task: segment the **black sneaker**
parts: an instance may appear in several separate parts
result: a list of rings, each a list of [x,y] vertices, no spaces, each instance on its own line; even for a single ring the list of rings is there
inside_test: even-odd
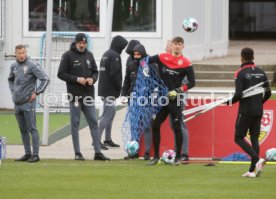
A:
[[[139,155],[137,154],[133,155],[129,155],[124,157],[125,160],[130,160],[139,158]]]
[[[152,159],[151,161],[149,161],[147,165],[151,166],[158,165],[161,163],[160,158],[156,158]]]
[[[27,160],[27,162],[32,163],[40,161],[40,159],[38,155],[33,155],[32,157]]]
[[[107,148],[104,144],[101,143],[100,145],[100,149],[103,150],[108,150],[108,146]]]
[[[84,161],[85,159],[81,153],[76,153],[75,156],[75,160],[77,160]]]
[[[143,157],[144,157],[144,160],[150,160],[150,154],[149,153],[145,153]]]
[[[178,158],[175,157],[173,165],[178,166],[181,164],[181,160],[182,159]]]
[[[112,141],[104,141],[104,145],[110,147],[120,147],[120,145],[116,144],[111,140]]]
[[[24,155],[20,158],[19,159],[15,159],[15,161],[25,161],[29,160],[32,156],[31,154],[26,154]]]
[[[106,161],[110,161],[111,159],[105,156],[101,153],[95,153],[94,160],[99,160]]]
[[[181,157],[181,161],[189,161],[189,156],[186,154],[182,154]]]
[[[181,156],[181,160],[182,164],[189,164],[189,156],[186,154],[182,154]]]

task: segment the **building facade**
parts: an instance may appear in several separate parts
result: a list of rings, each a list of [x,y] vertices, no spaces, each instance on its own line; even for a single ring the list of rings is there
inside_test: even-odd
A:
[[[206,58],[222,56],[226,55],[229,39],[255,39],[274,38],[276,30],[275,20],[276,12],[276,4],[274,0],[267,1],[249,0],[199,0],[195,1],[187,0],[114,0],[112,36],[120,34],[129,40],[134,39],[140,40],[146,47],[148,54],[152,55],[163,52],[167,41],[175,36],[182,36],[185,40],[185,44],[184,55],[193,60],[201,60]],[[0,32],[0,88],[3,93],[7,93],[0,101],[0,108],[12,108],[11,98],[9,92],[7,81],[10,64],[14,61],[12,57],[14,53],[14,46],[20,43],[28,46],[28,54],[32,57],[41,57],[41,39],[46,30],[46,16],[47,0],[0,0],[1,11],[0,18],[1,23]],[[70,33],[83,32],[90,36],[91,42],[91,50],[94,54],[98,62],[106,49],[105,40],[106,18],[106,9],[108,0],[54,0],[53,13],[53,31],[56,33]],[[192,33],[188,33],[183,30],[182,25],[183,20],[188,17],[195,17],[199,23],[199,27],[197,31]],[[123,61],[126,59],[127,55],[123,53]],[[69,49],[69,47],[62,50],[64,51]],[[52,79],[57,75],[53,74]]]

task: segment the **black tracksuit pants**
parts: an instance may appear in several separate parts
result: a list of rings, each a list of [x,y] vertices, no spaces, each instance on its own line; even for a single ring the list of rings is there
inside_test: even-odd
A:
[[[155,159],[160,157],[159,151],[160,147],[160,139],[161,141],[160,134],[160,127],[161,125],[165,120],[169,113],[170,114],[172,118],[173,126],[175,135],[176,149],[176,158],[180,158],[181,156],[181,148],[183,140],[183,136],[181,130],[181,120],[183,120],[182,112],[182,108],[180,107],[184,104],[176,99],[172,101],[170,101],[168,105],[162,107],[162,108],[158,113],[153,121],[152,125],[153,139],[154,151],[154,155]]]
[[[258,139],[260,134],[261,121],[262,117],[263,116],[247,116],[239,114],[236,121],[235,134],[235,143],[237,143],[247,154],[251,156],[251,165],[249,169],[249,172],[253,172],[255,169],[255,164],[258,162],[259,158],[259,149],[260,151]],[[248,131],[249,131],[250,137],[251,145],[247,142],[246,142],[244,138],[245,138]]]

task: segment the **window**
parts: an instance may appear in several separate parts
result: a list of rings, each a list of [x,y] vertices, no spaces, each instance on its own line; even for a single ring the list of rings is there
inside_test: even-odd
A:
[[[64,32],[87,32],[94,36],[104,36],[105,28],[106,12],[101,12],[107,8],[107,0],[53,0],[53,31]],[[114,0],[113,25],[112,29],[115,35],[119,33],[122,35],[129,36],[137,36],[137,32],[142,36],[161,36],[161,0]],[[47,0],[24,0],[23,6],[24,18],[23,28],[24,30],[24,36],[40,36],[42,32],[46,32],[47,8]]]
[[[134,37],[141,36],[141,37],[146,36],[152,36],[156,37],[161,35],[161,0],[114,0],[113,22],[112,31],[116,34],[120,34],[126,36],[130,36]]]
[[[53,0],[53,25],[52,27],[53,31],[64,32],[89,32],[100,33],[100,30],[103,25],[104,24],[100,22],[105,18],[101,11],[104,6],[106,6],[106,1],[98,0]],[[42,32],[46,32],[47,10],[47,0],[24,0],[23,7],[24,13],[24,24],[23,24],[25,36],[40,36]]]
[[[156,0],[114,0],[113,26],[112,29],[113,31],[136,32],[146,31],[147,32],[152,32],[156,31]]]
[[[276,25],[275,21],[276,15],[276,0],[232,0],[230,1],[229,18],[229,35],[230,39],[275,39],[276,29]]]

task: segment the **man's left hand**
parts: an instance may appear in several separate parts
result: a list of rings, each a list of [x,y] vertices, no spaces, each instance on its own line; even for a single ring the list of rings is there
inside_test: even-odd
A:
[[[92,78],[87,78],[86,80],[88,84],[89,85],[93,85],[94,81]]]
[[[33,92],[29,100],[29,102],[31,102],[36,99],[37,95],[35,92]]]

